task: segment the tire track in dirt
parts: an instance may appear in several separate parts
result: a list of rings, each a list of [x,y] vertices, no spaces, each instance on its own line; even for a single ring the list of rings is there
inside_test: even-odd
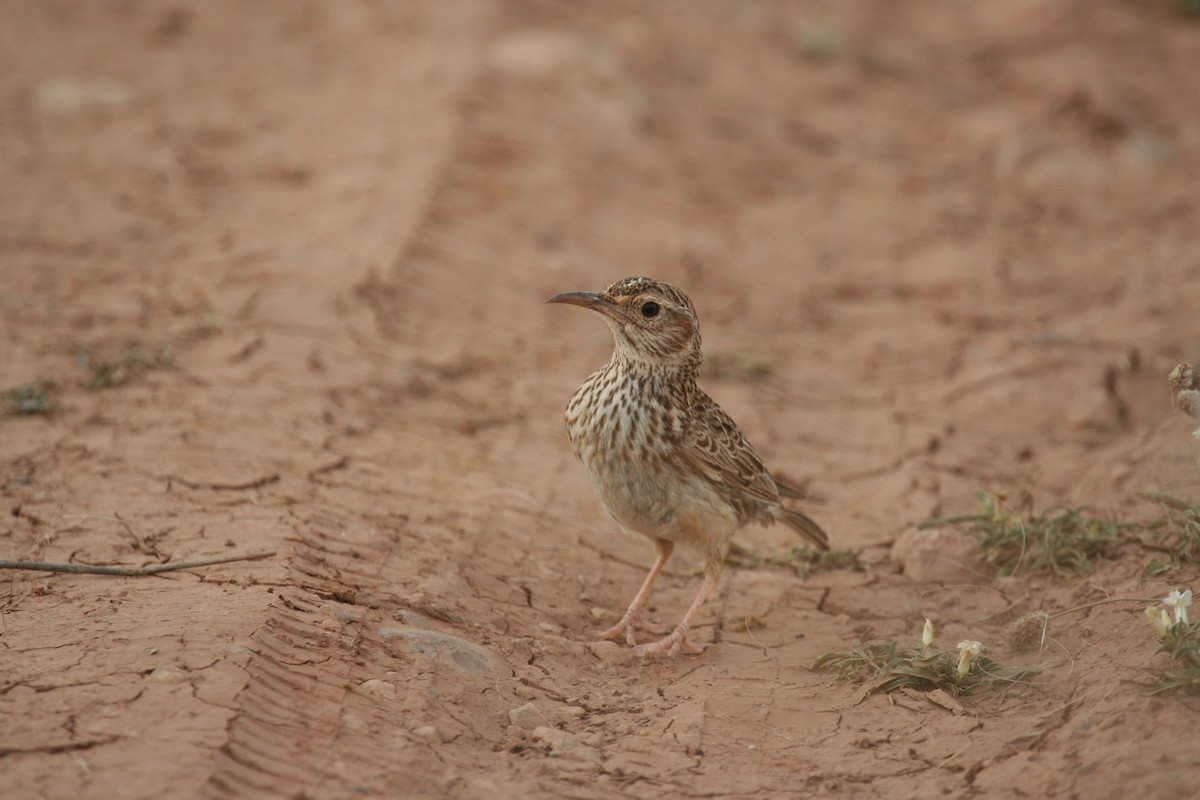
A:
[[[383,536],[362,508],[379,500],[369,492],[353,491],[351,502],[365,504],[349,510],[330,510],[324,502],[325,484],[344,472],[362,477],[348,458],[337,458],[330,469],[314,469],[307,475],[311,496],[284,516],[294,531],[286,557],[292,584],[279,590],[254,638],[253,655],[246,666],[247,680],[236,701],[237,715],[227,724],[228,740],[216,757],[204,794],[210,797],[335,797],[373,792],[385,796],[440,793],[442,788],[426,769],[424,779],[410,779],[406,763],[429,758],[426,740],[459,735],[465,728],[450,719],[433,727],[410,721],[427,719],[440,694],[433,664],[445,651],[449,672],[457,676],[458,640],[423,639],[411,648],[412,629],[434,621],[416,612],[400,609],[381,570],[409,554],[396,552],[400,533],[394,520],[383,523],[391,531]],[[433,111],[447,116],[448,142],[420,156],[432,162],[428,183],[436,203],[445,172],[453,162],[461,131],[440,100]],[[458,19],[458,56],[469,62],[475,49],[465,31],[478,28],[479,7]],[[446,15],[413,10],[410,24],[444,24]],[[464,81],[471,83],[470,70],[433,63],[424,66],[433,72],[465,73]],[[406,240],[410,247],[421,247],[424,213],[418,212],[416,229]],[[399,687],[411,679],[429,691],[404,689],[400,704],[380,702],[397,696]],[[436,98],[403,97],[396,102],[421,104]],[[434,96],[447,91],[431,79]],[[434,129],[443,123],[428,119],[420,123]],[[423,657],[427,663],[424,670],[410,668]],[[437,16],[438,23],[421,22],[422,16]],[[438,648],[452,640],[448,650]]]
[[[645,90],[613,48],[580,35],[550,12],[531,32],[518,5],[506,8],[478,79],[466,94],[461,122],[447,163],[413,235],[388,274],[360,285],[359,296],[371,309],[393,352],[433,378],[394,400],[397,425],[424,419],[423,448],[451,455],[465,484],[487,479],[523,486],[533,508],[541,510],[560,483],[562,470],[546,463],[545,452],[566,453],[540,414],[550,387],[561,392],[562,381],[539,368],[539,360],[563,347],[549,337],[523,341],[540,330],[537,317],[511,324],[512,315],[567,285],[594,286],[627,272],[652,271],[678,280],[695,254],[673,253],[664,266],[639,264],[646,252],[662,252],[661,240],[683,238],[699,217],[719,227],[721,216],[710,207],[721,178],[693,187],[700,200],[660,179],[664,170],[687,172],[687,158],[673,159],[661,141],[632,134],[649,121],[641,99]],[[556,760],[496,758],[508,777],[489,777],[509,790],[530,775],[549,778],[541,793],[606,796],[603,789],[578,787],[579,777],[599,769],[621,785],[639,784],[670,793],[716,786],[732,793],[744,779],[720,760],[701,763],[703,740],[718,753],[743,749],[741,720],[726,726],[710,714],[703,699],[715,679],[707,669],[678,687],[683,700],[652,691],[654,681],[673,683],[677,665],[648,669],[648,686],[624,689],[627,679],[575,640],[596,621],[579,615],[588,606],[563,599],[592,592],[596,578],[572,575],[579,562],[558,570],[554,524],[536,513],[528,530],[505,530],[494,520],[472,519],[458,531],[445,523],[447,498],[431,486],[430,509],[444,522],[425,539],[429,547],[462,536],[468,557],[456,559],[475,596],[464,638],[492,640],[510,656],[511,677],[493,679],[502,704],[459,693],[457,702],[424,705],[391,732],[405,745],[387,763],[398,772],[426,734],[445,742],[472,735],[445,758],[448,775],[459,768],[486,782],[489,772],[479,761],[501,747],[530,748],[530,739],[507,739],[505,715],[527,699],[546,715],[546,725],[566,736]],[[357,558],[339,546],[347,534],[369,563],[383,563],[389,586],[415,583],[422,574],[414,558],[404,562],[394,547],[362,548],[362,531],[307,525],[298,531],[297,582],[329,602],[386,595],[379,577],[366,574]],[[348,687],[396,664],[372,659],[383,652],[381,608],[366,611],[359,641],[336,641],[328,649],[339,663],[363,662],[346,673]],[[476,418],[500,406],[517,411],[504,424],[450,437],[436,426],[443,420]],[[350,744],[354,734],[346,730],[331,746],[363,776],[380,758]],[[300,712],[287,722],[322,742],[340,726],[330,713],[310,721]],[[332,786],[337,770],[321,757],[299,766],[310,785]],[[489,386],[491,396],[481,409],[459,395],[454,384],[465,376]],[[694,588],[683,573],[661,588],[660,601],[682,606]],[[760,782],[766,788],[785,788],[795,771],[780,753],[780,765]],[[322,605],[309,597],[303,617],[312,643],[321,631]],[[517,570],[532,571],[539,591],[502,576],[508,558]],[[792,666],[808,646],[791,642],[770,656]],[[628,567],[589,557],[582,568],[624,575]],[[562,198],[562,211],[538,203],[542,192]],[[604,154],[604,140],[625,135],[618,151]],[[737,677],[721,673],[720,692],[739,686]],[[421,688],[415,680],[399,689],[406,702]],[[454,315],[430,314],[453,296]],[[595,699],[572,678],[588,674]],[[305,666],[315,683],[327,667]],[[558,713],[583,713],[579,722],[564,722]],[[596,650],[619,661],[621,647]],[[451,672],[438,685],[465,683]],[[618,122],[592,116],[598,107]],[[530,114],[543,115],[543,124],[529,125]],[[496,253],[514,263],[497,266]],[[727,713],[741,714],[741,699]]]
[[[579,20],[565,10],[502,2],[474,84],[463,94],[461,127],[454,139],[447,164],[412,235],[387,272],[360,287],[360,296],[375,313],[379,330],[414,359],[437,364],[471,355],[483,369],[499,367],[489,360],[516,358],[524,364],[540,345],[520,340],[530,332],[529,319],[515,325],[513,314],[525,314],[548,291],[566,281],[602,281],[626,272],[653,268],[636,257],[681,230],[682,220],[695,210],[676,188],[664,185],[661,144],[640,135],[656,113],[648,98],[649,88],[615,47],[579,32]],[[457,312],[450,316],[427,311],[451,297]],[[538,199],[550,195],[567,195],[549,206]],[[480,327],[496,335],[480,339]]]
[[[206,792],[210,797],[269,796],[331,797],[372,792],[384,796],[438,791],[439,787],[414,785],[405,778],[405,763],[427,756],[421,738],[458,734],[413,724],[410,717],[424,717],[440,693],[431,681],[426,692],[406,690],[401,705],[381,701],[395,699],[398,686],[420,679],[412,651],[404,645],[418,631],[429,632],[431,664],[444,652],[453,672],[457,641],[403,621],[430,619],[397,607],[393,597],[381,592],[381,567],[397,556],[393,538],[356,536],[361,527],[352,515],[324,514],[293,522],[296,532],[292,562],[293,587],[281,591],[256,639],[256,654],[247,667],[249,680],[238,700],[239,714],[229,727],[229,741],[220,756]],[[490,672],[490,667],[467,660],[466,674]]]
[[[517,659],[533,662],[531,638],[522,635],[505,641],[495,633],[505,616],[526,609],[523,596],[506,598],[477,573],[443,573],[419,579],[424,567],[446,551],[438,531],[453,530],[453,520],[432,501],[410,503],[413,517],[433,522],[410,522],[406,515],[369,515],[360,510],[380,500],[377,492],[365,490],[352,474],[348,486],[316,490],[313,508],[292,518],[291,587],[281,590],[255,640],[254,655],[247,666],[248,680],[205,794],[211,797],[340,797],[363,794],[383,796],[474,796],[502,784],[509,793],[528,794],[547,767],[539,760],[520,759],[509,750],[519,743],[506,732],[507,712],[524,697],[537,696],[548,720],[559,719],[552,707],[569,705],[566,694],[549,704],[542,690],[529,690],[546,679],[538,666],[519,666]],[[596,767],[588,760],[584,765],[589,775]]]
[[[542,673],[533,668],[515,684],[499,653],[472,643],[481,635],[444,633],[469,628],[453,605],[444,604],[434,590],[431,602],[419,603],[420,593],[402,599],[392,592],[419,579],[420,558],[405,546],[422,540],[405,521],[384,523],[391,535],[378,535],[360,509],[369,504],[396,500],[357,484],[351,467],[346,489],[315,490],[314,507],[321,508],[321,494],[337,495],[339,511],[316,512],[295,521],[290,567],[296,588],[281,591],[259,633],[235,720],[208,786],[208,796],[343,796],[348,793],[442,794],[460,778],[451,764],[439,780],[428,767],[409,770],[405,766],[437,757],[437,745],[464,737],[473,738],[475,755],[496,750],[505,769],[505,713]],[[469,348],[472,361],[464,367],[456,362],[468,348],[456,319],[502,319],[505,305],[526,304],[534,278],[501,283],[489,279],[494,253],[513,251],[515,234],[530,248],[557,234],[535,232],[535,221],[514,218],[498,198],[534,195],[543,175],[520,168],[519,160],[556,152],[562,160],[547,167],[551,171],[572,169],[554,125],[528,126],[524,87],[513,66],[493,61],[466,92],[463,113],[425,210],[390,274],[360,286],[359,294],[375,312],[379,328],[414,364],[453,362],[435,369],[435,401],[459,405],[442,387],[461,369],[494,371],[490,359],[513,345],[507,336]],[[605,52],[575,49],[572,40],[552,39],[531,42],[590,76],[610,69]],[[473,569],[467,576],[479,597],[518,608],[533,602],[533,597]],[[466,307],[449,320],[424,314],[422,308],[440,295],[459,292]],[[458,535],[439,502],[417,503],[440,520],[423,546],[439,548],[438,537]],[[480,540],[482,525],[474,524],[469,561],[494,562],[496,543]],[[629,213],[659,214],[656,194],[641,192]],[[521,462],[521,448],[506,447],[503,459],[520,474],[534,472]],[[503,440],[520,439],[528,425],[519,419],[498,434]],[[558,785],[574,796],[592,796],[592,792],[561,777]],[[505,779],[508,788],[530,787],[519,773]],[[463,288],[487,284],[488,293],[463,293]],[[527,653],[525,630],[513,644]],[[571,698],[550,688],[562,706]],[[511,394],[514,387],[501,381],[500,391]],[[573,130],[584,124],[567,114]],[[492,683],[506,699],[497,703]],[[594,769],[585,756],[584,773]],[[488,616],[474,608],[476,620]]]

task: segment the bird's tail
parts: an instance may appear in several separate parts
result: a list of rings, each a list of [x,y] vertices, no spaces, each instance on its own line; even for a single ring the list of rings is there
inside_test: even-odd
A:
[[[787,508],[782,508],[783,521],[796,531],[809,539],[818,549],[829,550],[828,536],[816,522],[801,512]]]

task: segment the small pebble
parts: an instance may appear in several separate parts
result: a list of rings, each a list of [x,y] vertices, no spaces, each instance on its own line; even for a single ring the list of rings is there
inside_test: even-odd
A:
[[[426,725],[414,729],[412,732],[414,736],[425,741],[430,742],[438,741],[440,738],[435,727],[431,725]]]

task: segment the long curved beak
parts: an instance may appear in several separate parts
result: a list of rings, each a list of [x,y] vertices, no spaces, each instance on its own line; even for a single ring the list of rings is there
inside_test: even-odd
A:
[[[570,292],[557,295],[548,299],[546,303],[561,303],[575,305],[599,312],[619,322],[627,322],[628,318],[623,309],[614,302],[610,296],[600,292]]]

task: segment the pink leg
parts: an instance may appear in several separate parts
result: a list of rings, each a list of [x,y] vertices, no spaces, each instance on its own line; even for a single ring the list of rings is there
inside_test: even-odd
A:
[[[658,556],[639,591],[618,623],[612,627],[597,634],[600,639],[617,639],[623,636],[629,645],[634,645],[633,628],[640,628],[656,634],[666,633],[669,628],[642,620],[640,612],[648,597],[655,580],[664,567],[673,550],[674,545],[671,541],[659,539],[654,542]]]
[[[632,651],[635,655],[644,657],[665,653],[675,657],[681,650],[695,655],[704,651],[704,646],[689,639],[687,635],[691,625],[719,578],[720,572],[719,567],[715,568],[710,564],[706,569],[703,583],[691,606],[678,626],[666,637],[656,642],[638,646]]]

